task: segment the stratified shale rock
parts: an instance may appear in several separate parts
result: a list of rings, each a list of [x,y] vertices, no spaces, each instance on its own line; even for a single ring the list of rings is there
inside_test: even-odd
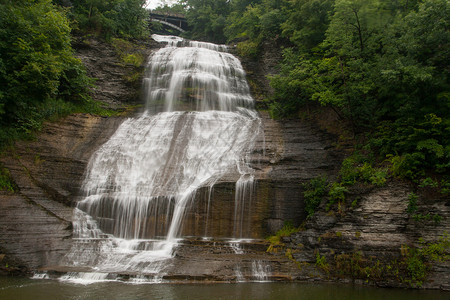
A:
[[[88,161],[93,151],[99,147],[114,131],[121,121],[119,118],[105,118],[82,114],[75,114],[55,123],[48,123],[35,142],[18,142],[10,155],[4,156],[1,160],[3,164],[9,171],[19,190],[13,194],[4,192],[0,196],[0,240],[2,250],[18,259],[23,265],[32,270],[45,264],[55,264],[71,245],[73,199],[80,191],[80,184]]]
[[[315,177],[325,175],[331,179],[337,175],[344,153],[333,146],[336,140],[334,136],[323,131],[317,125],[310,121],[295,119],[276,121],[270,118],[266,113],[262,112],[264,128],[264,140],[257,146],[264,148],[264,155],[260,161],[257,187],[258,185],[257,193],[265,193],[264,197],[269,201],[269,212],[263,223],[267,232],[273,233],[282,228],[285,221],[290,221],[297,227],[305,218],[302,184]],[[259,168],[256,163],[255,168]]]
[[[32,270],[45,265],[54,265],[70,246],[72,210],[79,194],[84,172],[91,154],[107,140],[121,122],[121,118],[105,118],[81,114],[77,114],[55,123],[48,123],[35,142],[18,142],[13,153],[1,159],[4,165],[9,170],[20,191],[12,195],[6,194],[0,196],[5,199],[2,203],[6,207],[2,211],[0,239],[5,252],[19,258],[25,266]],[[284,221],[290,220],[298,224],[304,217],[301,188],[301,182],[309,179],[327,170],[331,173],[336,172],[339,162],[330,144],[333,138],[310,124],[295,120],[281,123],[272,120],[263,114],[265,138],[260,141],[255,151],[253,164],[257,178],[254,193],[245,208],[246,223],[242,234],[246,237],[263,238],[281,228]],[[235,184],[223,182],[217,184],[213,189],[208,217],[208,202],[207,191],[199,191],[197,200],[192,204],[192,208],[187,214],[183,231],[184,236],[211,236],[221,238],[234,236]],[[9,232],[12,227],[16,230],[14,236]],[[45,222],[43,216],[49,218]]]
[[[317,255],[325,256],[330,263],[338,255],[350,255],[356,252],[364,257],[386,261],[400,257],[402,245],[418,246],[419,237],[427,241],[435,241],[449,230],[449,200],[424,195],[420,197],[418,212],[430,212],[441,216],[440,223],[416,221],[406,213],[411,186],[395,180],[382,187],[366,189],[351,195],[357,200],[351,208],[349,202],[344,210],[334,209],[329,212],[319,212],[305,222],[304,230],[282,240],[283,248],[279,253],[266,252],[269,243],[259,240],[279,230],[287,220],[298,226],[305,220],[302,184],[315,177],[325,175],[331,180],[336,176],[345,153],[335,147],[336,137],[324,131],[313,121],[298,119],[272,120],[266,112],[259,112],[263,122],[263,131],[251,156],[251,166],[255,171],[255,184],[252,196],[242,209],[247,221],[243,236],[255,239],[242,243],[238,249],[230,238],[237,231],[233,220],[235,213],[235,183],[224,179],[210,191],[206,188],[197,191],[198,198],[186,214],[182,234],[188,237],[176,247],[167,272],[161,275],[166,280],[183,281],[187,280],[196,281],[287,280],[309,281],[322,280],[327,277],[316,268]],[[0,192],[0,274],[7,273],[17,275],[41,269],[57,275],[69,271],[57,268],[59,260],[72,246],[72,214],[75,202],[79,199],[83,177],[90,157],[113,133],[124,117],[106,118],[84,114],[75,114],[54,123],[47,123],[34,141],[18,142],[13,151],[1,157],[1,162],[9,171],[19,190],[14,193]],[[76,47],[80,57],[87,66],[90,75],[99,78],[93,96],[105,102],[105,106],[119,109],[122,105],[136,100],[136,89],[130,87],[124,78],[127,69],[122,67],[110,46],[93,39]],[[449,262],[435,262],[423,287],[449,289]],[[264,74],[255,74],[255,81],[264,82]],[[380,285],[399,286],[397,282],[386,281]],[[260,272],[260,265],[269,266]],[[125,277],[139,274],[118,274]]]
[[[369,189],[353,196],[359,197],[352,208],[344,202],[338,211],[332,210],[326,213],[324,208],[305,223],[305,229],[286,239],[286,247],[292,248],[295,253],[293,256],[297,261],[315,264],[317,260],[317,255],[325,257],[330,266],[332,273],[349,275],[344,265],[350,261],[353,265],[353,276],[360,279],[357,273],[367,267],[369,277],[371,272],[379,278],[361,278],[383,286],[408,287],[415,284],[402,279],[407,279],[408,273],[394,274],[389,268],[402,268],[399,263],[407,254],[407,247],[414,248],[422,248],[428,243],[437,243],[448,234],[450,213],[447,201],[442,197],[438,199],[427,199],[419,196],[418,214],[421,211],[432,214],[438,214],[441,218],[439,222],[432,220],[416,220],[407,210],[411,188],[408,184],[395,180],[383,187]],[[432,266],[423,287],[429,288],[450,289],[449,260],[429,262]],[[448,247],[442,257],[450,254]]]

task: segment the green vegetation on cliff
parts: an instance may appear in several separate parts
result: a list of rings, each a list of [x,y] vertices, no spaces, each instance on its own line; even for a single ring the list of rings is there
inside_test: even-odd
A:
[[[2,144],[15,131],[27,133],[39,127],[42,120],[67,108],[68,103],[75,104],[82,103],[88,100],[87,89],[89,82],[81,62],[74,57],[70,42],[70,25],[64,11],[52,5],[50,0],[34,1],[19,0],[21,1],[3,1],[0,5],[0,78],[2,85],[0,89],[0,124],[3,129],[0,134]]]
[[[358,279],[368,282],[396,281],[410,287],[421,287],[425,282],[430,271],[431,271],[433,262],[441,262],[449,259],[447,252],[450,245],[448,235],[443,235],[436,243],[427,243],[422,240],[419,240],[420,247],[415,248],[404,245],[401,248],[401,254],[398,258],[387,261],[381,261],[365,256],[360,252],[354,252],[350,254],[341,254],[335,255],[332,264],[331,272],[336,276],[344,276],[352,278],[353,280]]]
[[[70,16],[76,24],[75,29],[81,30],[82,33],[88,32],[102,35],[108,38],[114,36],[132,37],[136,38],[148,35],[147,24],[147,19],[148,15],[146,10],[144,9],[146,1],[144,0],[78,0],[72,2],[70,9]],[[53,1],[64,5],[65,0]]]
[[[74,28],[80,34],[94,33],[107,38],[114,36],[123,37],[140,37],[146,34],[146,13],[143,0],[77,1],[62,1],[40,0],[19,0],[15,1],[0,1],[0,83],[0,147],[4,147],[17,137],[28,137],[33,132],[39,129],[43,121],[78,111],[97,113],[104,112],[97,103],[89,97],[89,89],[92,85],[92,80],[86,74],[85,68],[79,59],[75,58],[71,43],[71,33]]]
[[[391,175],[412,180],[418,184],[428,178],[436,183],[436,188],[448,192],[450,167],[450,134],[449,45],[450,3],[445,0],[415,0],[411,1],[369,0],[288,0],[277,1],[259,0],[240,0],[224,1],[220,9],[214,9],[216,1],[208,0],[202,1],[186,0],[189,15],[196,15],[188,19],[193,29],[192,37],[237,43],[238,53],[257,60],[267,43],[279,48],[283,55],[278,74],[270,76],[270,83],[274,91],[273,95],[268,95],[267,104],[274,117],[288,117],[294,115],[304,106],[313,105],[331,107],[348,125],[348,129],[361,143],[365,152],[376,157],[366,168],[376,168],[382,177],[363,178],[364,181],[385,180],[386,176],[374,164],[379,164],[387,159],[391,165]],[[360,168],[364,165],[353,165]]]
[[[4,168],[2,164],[0,164],[0,191],[4,191],[13,192],[16,190],[16,186],[12,180],[11,179],[9,171],[5,168]]]
[[[446,0],[285,0],[278,1],[258,0],[230,0],[225,8],[211,15],[212,0],[196,1],[196,8],[202,6],[204,10],[197,10],[196,18],[188,19],[194,31],[191,36],[213,41],[222,36],[221,42],[235,43],[238,54],[261,64],[267,63],[264,59],[277,53],[282,53],[277,74],[270,75],[269,80],[274,93],[266,96],[266,104],[273,118],[294,117],[309,111],[311,107],[326,107],[326,111],[333,111],[346,127],[336,131],[343,134],[346,149],[353,148],[353,153],[344,160],[337,178],[331,182],[320,176],[303,185],[306,215],[310,216],[309,226],[314,226],[314,220],[326,214],[339,218],[359,206],[360,194],[384,185],[394,178],[406,179],[413,183],[408,200],[407,216],[417,231],[423,226],[442,226],[442,218],[439,211],[430,211],[430,204],[445,201],[450,189],[450,101],[449,77],[450,2]],[[392,280],[411,286],[422,286],[435,261],[448,260],[448,236],[441,240],[416,243],[416,247],[403,245],[401,252],[394,258],[380,257],[383,261],[364,256],[356,250],[335,254],[314,252],[316,266],[330,275],[341,276],[373,282]],[[296,255],[293,251],[303,251],[303,245],[285,245],[284,230],[269,238],[271,252],[284,252],[291,257],[308,257]],[[332,239],[345,241],[340,232],[330,233]],[[225,25],[216,27],[219,14]],[[319,246],[311,241],[310,251]],[[318,210],[325,210],[317,216],[311,216]],[[358,239],[362,233],[356,231],[354,239]],[[209,27],[207,34],[199,29]],[[188,10],[192,1],[186,0]],[[202,21],[203,27],[194,27]]]

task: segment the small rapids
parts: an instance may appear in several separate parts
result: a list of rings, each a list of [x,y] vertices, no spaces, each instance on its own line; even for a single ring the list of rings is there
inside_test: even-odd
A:
[[[74,272],[61,279],[76,281],[109,280],[115,274],[136,274],[137,278],[142,274],[155,278],[160,278],[173,255],[174,247],[182,236],[183,219],[200,188],[211,188],[223,178],[233,178],[236,183],[233,238],[242,238],[249,234],[248,221],[243,211],[245,201],[251,198],[254,182],[254,171],[249,165],[249,155],[261,130],[261,121],[253,107],[253,102],[240,61],[227,52],[226,46],[200,42],[189,41],[176,37],[153,35],[154,40],[167,44],[150,57],[144,82],[146,109],[140,116],[125,120],[110,139],[94,153],[89,163],[83,185],[84,197],[78,202],[73,219],[75,242],[70,252],[65,256],[61,265],[72,268]]]

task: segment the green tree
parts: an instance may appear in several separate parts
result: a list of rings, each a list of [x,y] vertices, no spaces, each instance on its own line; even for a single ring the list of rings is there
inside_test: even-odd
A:
[[[226,24],[226,19],[229,13],[229,4],[227,0],[186,0],[185,2],[188,8],[186,15],[188,23],[191,28],[190,33],[190,38],[204,40],[219,43],[224,43],[226,40],[224,33],[224,29]]]
[[[227,20],[227,26],[225,30],[226,35],[228,40],[231,41],[235,39],[249,39],[253,41],[259,41],[259,35],[261,31],[261,23],[262,7],[258,5],[249,5],[243,12],[237,11],[233,11],[230,15]]]
[[[449,68],[448,59],[450,34],[448,30],[450,22],[450,4],[444,0],[428,0],[420,4],[418,11],[412,10],[402,18],[398,18],[386,33],[384,40],[384,54],[380,60],[378,67],[380,71],[377,80],[379,91],[378,118],[383,121],[380,125],[372,142],[381,153],[394,155],[397,175],[413,179],[423,175],[424,169],[433,169],[442,173],[448,172],[450,165],[450,118]]]
[[[281,34],[281,24],[285,22],[286,18],[285,9],[289,3],[285,0],[277,1],[261,0],[263,1],[245,1],[231,2],[233,8],[227,20],[227,27],[225,31],[228,40],[246,38],[258,43],[275,36]],[[247,4],[244,10],[244,4]]]
[[[422,177],[426,168],[445,173],[450,166],[450,135],[449,128],[450,102],[448,68],[450,9],[448,0],[402,1],[372,0],[337,0],[332,10],[307,10],[319,4],[314,1],[292,1],[296,10],[292,11],[287,21],[283,25],[283,35],[290,38],[295,46],[285,50],[280,74],[271,77],[271,84],[275,91],[272,106],[283,115],[294,112],[302,105],[311,101],[332,107],[341,117],[351,121],[354,133],[372,133],[371,146],[382,155],[391,155],[396,174],[413,179]],[[308,20],[319,20],[326,15],[325,11],[332,12],[327,30],[310,31]]]
[[[282,25],[283,35],[287,38],[299,49],[306,51],[318,46],[325,39],[325,33],[328,27],[333,8],[334,0],[295,0],[290,2],[289,15],[287,19]]]
[[[73,16],[80,30],[87,32],[94,33],[108,37],[112,35],[130,37],[141,37],[147,34],[147,12],[144,7],[145,7],[146,0],[81,0],[73,2]]]
[[[0,88],[0,122],[3,127],[17,127],[26,131],[37,128],[44,117],[42,110],[44,106],[49,106],[49,102],[58,99],[80,103],[87,100],[87,89],[89,81],[80,61],[73,56],[70,40],[70,27],[64,11],[58,9],[48,0],[19,0],[0,3],[0,80],[2,84]]]
[[[141,37],[148,33],[147,24],[148,14],[144,8],[146,1],[144,0],[123,0],[116,5],[114,9],[116,13],[114,14],[113,21],[117,24],[115,33],[121,36]]]
[[[178,14],[183,15],[186,13],[187,7],[187,3],[184,1],[179,0],[177,3],[170,5],[164,3],[160,6],[154,9],[154,11],[160,12],[168,14]]]
[[[246,10],[249,6],[259,4],[263,1],[261,0],[231,0],[230,3],[232,12],[235,12],[241,14]]]

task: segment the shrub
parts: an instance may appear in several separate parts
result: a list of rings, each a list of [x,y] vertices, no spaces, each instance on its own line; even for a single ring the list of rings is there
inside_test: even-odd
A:
[[[126,64],[129,64],[134,66],[137,67],[141,66],[144,60],[143,56],[135,53],[133,54],[128,54],[128,55],[123,58],[125,59],[123,59]]]
[[[7,191],[14,192],[17,188],[15,184],[12,180],[10,176],[10,174],[8,170],[4,168],[0,165],[0,190],[3,191]]]
[[[353,155],[343,160],[340,171],[340,175],[341,181],[344,185],[351,185],[355,184],[359,176],[359,172],[357,167],[358,163],[358,160],[356,156]]]
[[[249,40],[241,42],[240,42],[236,45],[239,56],[244,57],[253,58],[257,58],[257,57],[259,53],[259,44],[256,42]]]
[[[418,197],[415,193],[411,192],[408,196],[409,204],[408,202],[407,212],[408,214],[412,214],[416,212],[417,210],[417,203]]]
[[[322,199],[325,196],[327,188],[327,181],[326,177],[318,177],[312,179],[307,183],[303,185],[304,191],[303,193],[305,201],[305,210],[308,216],[312,216],[319,205]]]
[[[289,236],[299,231],[300,229],[293,226],[292,222],[290,221],[286,221],[283,227],[274,235],[267,238],[267,239],[270,243],[269,248],[268,246],[267,252],[277,252],[279,247],[283,247],[285,245],[281,242],[281,238]]]
[[[388,156],[390,161],[392,164],[391,168],[393,175],[399,177],[413,180],[419,177],[424,175],[424,171],[422,168],[423,162],[424,164],[425,154],[418,152],[412,153],[407,153],[401,156],[396,155],[394,156]]]
[[[424,188],[424,187],[428,187],[437,188],[439,186],[438,182],[429,177],[426,178],[421,180],[421,184],[420,182],[419,187]]]
[[[345,200],[345,193],[349,190],[345,187],[341,185],[343,184],[336,182],[335,182],[331,184],[328,194],[329,196],[329,201],[327,205],[327,210],[329,210],[331,206],[332,205],[337,202],[341,202]]]
[[[378,186],[383,186],[386,182],[388,175],[388,170],[386,169],[374,169],[374,171],[372,175],[369,178],[370,183],[375,185]]]
[[[326,272],[329,272],[329,265],[325,256],[324,254],[322,257],[318,251],[316,254],[316,261],[315,263],[318,268],[320,268]]]
[[[352,185],[359,181],[379,186],[383,186],[386,182],[388,175],[388,170],[384,168],[377,168],[373,167],[373,164],[368,156],[360,154],[356,152],[342,161],[342,164],[340,171],[340,175],[341,181],[343,185]]]

